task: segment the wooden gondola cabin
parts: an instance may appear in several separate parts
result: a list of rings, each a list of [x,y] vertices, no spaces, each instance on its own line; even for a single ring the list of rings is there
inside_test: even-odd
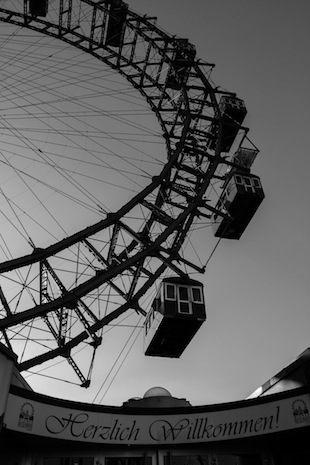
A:
[[[220,151],[229,152],[247,113],[244,101],[234,96],[222,96],[219,102],[219,107],[222,123],[222,130],[220,140]],[[212,138],[210,148],[213,149],[217,149],[217,141],[219,134],[219,121],[216,121],[211,127]]]
[[[186,42],[183,47],[177,50],[175,56],[168,73],[167,78],[166,87],[177,90],[182,89],[182,85],[186,84],[189,74],[191,68],[195,60],[196,50],[194,46]]]
[[[30,0],[29,5],[29,7],[31,15],[35,16],[46,17],[46,16],[48,12],[48,0]]]
[[[128,10],[128,5],[120,1],[113,1],[110,5],[106,36],[106,45],[114,47],[120,47],[122,42],[124,27]]]
[[[185,280],[177,277],[164,279],[153,302],[152,307],[145,320],[145,354],[151,356],[178,358],[182,353],[190,342],[202,324],[206,319],[206,314],[203,290],[203,285],[199,282],[195,280]]]
[[[213,231],[215,236],[230,239],[239,239],[249,223],[265,196],[263,190],[259,177],[248,173],[235,172],[231,177],[224,188],[216,207],[216,209],[225,215],[225,218],[219,214],[215,213],[212,218],[213,222]]]

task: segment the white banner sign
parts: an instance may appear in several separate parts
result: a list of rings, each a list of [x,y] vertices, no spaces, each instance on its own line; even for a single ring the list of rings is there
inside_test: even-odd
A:
[[[119,444],[179,444],[209,442],[251,437],[303,427],[310,425],[310,417],[309,413],[310,399],[309,394],[270,401],[264,397],[265,402],[254,405],[250,402],[238,403],[236,408],[231,404],[222,404],[216,412],[207,408],[204,413],[201,408],[197,414],[194,408],[188,407],[188,412],[180,414],[165,414],[161,412],[157,415],[150,415],[143,413],[125,414],[125,408],[119,409],[115,407],[115,413],[109,409],[87,410],[87,406],[82,410],[70,407],[70,403],[65,407],[48,403],[10,394],[4,420],[6,427],[11,430],[53,438],[94,443]],[[118,415],[117,410],[122,410]]]

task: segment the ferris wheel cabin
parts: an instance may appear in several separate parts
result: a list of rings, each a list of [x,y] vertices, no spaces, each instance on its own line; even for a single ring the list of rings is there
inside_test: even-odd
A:
[[[234,141],[247,113],[244,101],[234,96],[222,96],[219,102],[219,107],[222,123],[222,130],[220,140],[220,150],[224,152],[229,152]],[[217,123],[212,125],[211,132],[213,136],[210,147],[212,149],[216,149],[219,130],[219,123]]]
[[[223,191],[217,203],[216,207],[223,215],[217,214],[213,214],[213,233],[217,237],[232,239],[239,239],[251,220],[265,196],[263,190],[259,177],[249,173],[235,172],[231,177]]]
[[[29,5],[30,13],[34,16],[46,17],[46,16],[48,12],[48,0],[30,0]]]
[[[167,78],[166,86],[172,89],[179,90],[187,81],[190,70],[194,62],[196,54],[196,50],[194,46],[188,42],[185,44],[183,44],[183,47],[177,50],[171,66],[168,73]]]
[[[121,1],[111,2],[109,12],[109,16],[107,26],[106,38],[105,41],[106,45],[113,47],[120,47],[122,42],[123,32],[127,14],[128,10],[128,6]]]
[[[147,316],[144,324],[145,334],[145,355],[164,357],[177,358],[181,355],[192,339],[202,324],[206,319],[206,314],[203,291],[203,286],[200,282],[193,280],[186,280],[177,277],[163,279],[151,309]]]

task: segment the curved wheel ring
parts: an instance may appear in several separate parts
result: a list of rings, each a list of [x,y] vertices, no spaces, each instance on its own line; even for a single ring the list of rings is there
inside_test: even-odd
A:
[[[223,170],[227,169],[227,157],[221,153],[222,120],[218,103],[218,91],[211,82],[210,75],[213,65],[197,60],[195,49],[187,40],[168,35],[158,28],[154,19],[136,14],[122,2],[81,0],[77,2],[62,0],[50,2],[49,11],[34,11],[33,2],[4,2],[5,8],[0,8],[0,21],[38,32],[65,42],[94,57],[122,75],[145,98],[158,120],[166,146],[167,158],[161,169],[142,190],[117,210],[104,213],[101,220],[57,242],[43,247],[32,244],[32,251],[0,263],[0,274],[4,277],[17,270],[31,270],[28,276],[36,275],[38,279],[31,281],[32,305],[20,303],[13,308],[3,286],[0,293],[2,308],[0,326],[5,344],[15,351],[14,340],[33,325],[43,327],[52,335],[51,342],[39,350],[23,354],[19,361],[20,370],[26,370],[59,356],[67,357],[84,385],[89,383],[75,364],[71,354],[73,348],[86,341],[95,349],[101,344],[101,329],[130,309],[146,314],[139,301],[167,269],[185,277],[189,268],[202,273],[204,268],[195,264],[182,247],[197,217],[210,218],[216,210],[216,197],[212,194],[215,182],[219,182]],[[102,294],[115,296],[105,315],[98,315],[96,306]],[[69,256],[66,272],[62,273],[57,267],[56,262]],[[50,293],[47,284],[51,279],[59,291],[55,294]],[[84,269],[78,276],[69,272],[77,269]],[[20,293],[29,285],[23,281]]]

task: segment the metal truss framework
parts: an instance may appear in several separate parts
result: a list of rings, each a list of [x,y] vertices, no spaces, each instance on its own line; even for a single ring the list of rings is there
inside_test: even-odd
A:
[[[3,308],[0,323],[4,343],[13,347],[13,341],[9,335],[12,328],[25,328],[32,322],[39,326],[44,324],[52,336],[53,343],[41,353],[19,362],[20,371],[26,370],[59,356],[66,357],[84,386],[89,385],[89,379],[82,374],[71,356],[71,350],[85,340],[96,349],[101,342],[100,329],[130,309],[146,314],[138,302],[167,268],[185,278],[188,267],[197,272],[204,272],[182,251],[182,246],[197,217],[210,218],[212,213],[225,214],[216,209],[216,201],[208,193],[213,181],[221,179],[221,167],[231,164],[226,154],[221,154],[221,116],[218,105],[220,93],[211,83],[210,76],[213,65],[196,59],[195,49],[187,40],[168,35],[157,27],[155,19],[133,13],[125,4],[118,4],[125,9],[116,45],[107,38],[109,22],[114,14],[113,3],[106,1],[78,0],[54,0],[46,17],[35,17],[30,13],[28,0],[24,0],[23,10],[16,5],[12,10],[0,8],[0,21],[31,29],[66,42],[92,55],[122,75],[142,94],[158,118],[167,147],[167,161],[158,175],[152,178],[151,183],[117,211],[109,213],[100,221],[44,249],[34,248],[33,253],[0,264],[0,272],[3,276],[21,268],[28,277],[30,293],[32,304],[20,297],[18,307],[7,301],[4,288],[0,296]],[[98,316],[97,308],[100,300],[105,301],[113,294],[106,316]],[[240,132],[246,134],[247,129],[240,127]]]

